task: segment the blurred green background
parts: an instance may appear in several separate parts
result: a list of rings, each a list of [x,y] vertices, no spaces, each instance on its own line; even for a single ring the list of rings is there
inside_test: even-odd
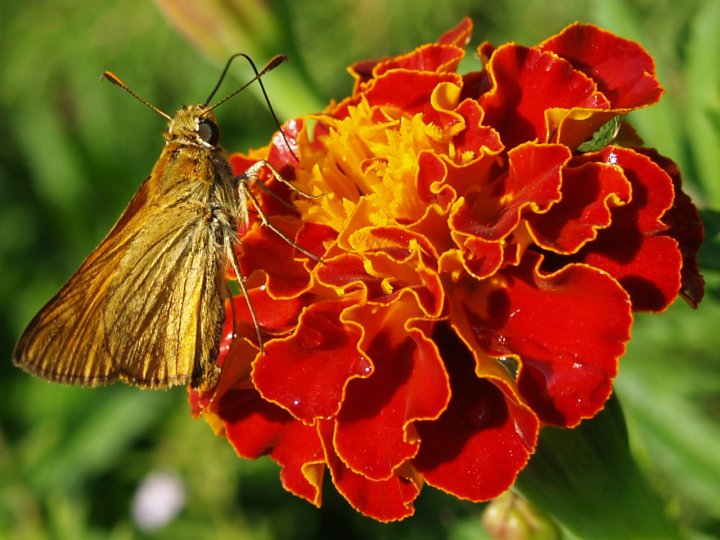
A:
[[[634,114],[632,121],[647,142],[678,162],[709,230],[700,261],[709,286],[705,300],[697,312],[680,302],[663,315],[638,316],[631,344],[616,385],[628,420],[634,454],[688,539],[720,538],[720,332],[718,214],[720,204],[720,1],[643,0],[625,1],[460,0],[330,1],[134,1],[4,0],[0,5],[0,270],[0,539],[170,538],[299,539],[324,538],[488,538],[480,523],[482,505],[465,504],[426,487],[419,499],[415,516],[399,524],[381,525],[355,514],[327,484],[321,511],[282,490],[275,465],[267,459],[244,462],[201,421],[191,420],[184,390],[144,392],[122,386],[89,390],[55,385],[34,379],[12,367],[11,354],[15,340],[28,320],[61,285],[108,230],[149,172],[162,147],[163,119],[99,78],[104,69],[114,70],[136,92],[170,114],[180,105],[204,100],[215,83],[225,59],[233,52],[248,52],[260,65],[276,52],[289,55],[290,61],[266,77],[265,84],[280,118],[317,111],[331,98],[347,96],[352,82],[343,70],[349,62],[401,52],[432,40],[468,14],[475,22],[472,47],[483,41],[535,44],[576,20],[596,23],[644,45],[656,59],[660,79],[668,91],[659,106]],[[143,531],[132,518],[132,499],[148,474],[158,471],[178,475],[187,501],[177,517],[161,529]],[[275,127],[266,107],[250,89],[217,110],[225,147],[233,151],[263,145]],[[227,93],[251,75],[239,62],[219,94]]]

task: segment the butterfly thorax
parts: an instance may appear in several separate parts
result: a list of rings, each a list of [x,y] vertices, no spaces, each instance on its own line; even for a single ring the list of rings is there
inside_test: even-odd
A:
[[[181,107],[171,120],[165,134],[166,146],[159,164],[164,173],[159,180],[158,189],[164,191],[183,191],[186,195],[178,195],[172,199],[181,199],[191,193],[191,197],[198,205],[197,211],[207,221],[213,242],[217,247],[226,248],[228,242],[235,243],[237,236],[237,220],[247,222],[246,202],[237,192],[226,154],[219,144],[220,132],[212,113],[205,105],[197,104]]]

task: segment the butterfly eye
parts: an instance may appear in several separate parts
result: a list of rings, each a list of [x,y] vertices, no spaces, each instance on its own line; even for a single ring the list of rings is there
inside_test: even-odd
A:
[[[202,119],[199,123],[197,132],[201,139],[201,140],[210,145],[215,146],[220,142],[220,131],[217,125],[212,121],[208,119]]]

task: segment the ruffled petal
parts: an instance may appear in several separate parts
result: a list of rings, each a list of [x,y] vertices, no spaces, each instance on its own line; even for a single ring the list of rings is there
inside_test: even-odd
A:
[[[666,308],[677,296],[681,288],[683,260],[677,241],[668,234],[668,226],[662,219],[672,207],[675,195],[672,180],[665,170],[645,155],[634,150],[610,147],[600,153],[581,156],[577,161],[600,161],[620,167],[632,186],[632,199],[630,203],[614,210],[612,225],[600,233],[596,241],[586,247],[580,252],[581,260],[608,272],[630,293],[634,309],[642,311],[660,311]]]
[[[296,421],[284,410],[262,399],[254,389],[232,389],[222,395],[216,406],[216,414],[222,421],[225,436],[239,455],[249,459],[254,459],[267,454],[282,467],[281,480],[285,489],[317,506],[321,505],[321,488],[325,462],[319,437],[315,429]]]
[[[619,169],[608,164],[588,162],[575,167],[566,167],[563,171],[561,200],[546,213],[527,218],[534,238],[539,246],[557,253],[570,254],[577,252],[581,247],[597,238],[599,231],[608,228],[612,222],[612,208],[628,204],[631,198],[631,185]]]
[[[373,369],[371,361],[357,348],[363,331],[356,324],[340,322],[341,310],[348,305],[348,301],[326,301],[312,304],[300,316],[297,327],[290,337],[273,340],[267,344],[265,355],[259,356],[253,367],[253,383],[264,398],[283,407],[296,418],[308,424],[314,424],[316,419],[331,417],[337,413],[343,400],[346,385],[352,378],[369,376]]]
[[[457,321],[457,332],[473,350],[482,351],[477,358],[481,369],[486,362],[503,363],[508,356],[518,363],[517,387],[520,394],[545,423],[570,427],[599,412],[612,390],[612,380],[616,374],[619,357],[624,353],[632,322],[631,305],[627,294],[619,284],[605,273],[586,265],[569,265],[554,273],[546,274],[540,271],[541,257],[528,253],[519,267],[506,269],[492,281],[479,286],[471,281],[455,290],[451,319]],[[491,364],[489,373],[494,373],[498,367]]]
[[[374,481],[347,468],[335,452],[333,446],[333,423],[328,421],[319,423],[318,428],[325,451],[325,458],[335,486],[352,507],[363,514],[384,522],[400,520],[413,514],[414,510],[413,502],[420,492],[422,480],[414,475],[410,469],[406,475],[398,473],[385,480]]]
[[[415,468],[422,473],[427,483],[461,498],[477,501],[483,501],[497,496],[511,486],[517,474],[527,462],[535,447],[539,430],[539,421],[533,412],[517,401],[502,381],[486,379],[477,376],[471,354],[454,338],[447,336],[440,339],[445,354],[453,395],[447,408],[437,421],[417,423],[417,431],[421,441],[420,451],[413,461]]]
[[[580,70],[594,80],[602,92],[610,101],[611,107],[615,109],[633,109],[656,103],[663,92],[655,76],[655,68],[653,58],[638,44],[591,25],[575,23],[541,44],[539,48],[546,51],[551,51],[570,61],[575,69]]]
[[[449,221],[454,241],[463,254],[464,264],[468,272],[478,278],[490,276],[500,268],[505,258],[506,238],[517,228],[525,214],[547,212],[561,197],[562,168],[570,158],[569,149],[560,145],[542,145],[527,143],[511,150],[508,154],[509,167],[507,172],[496,177],[484,185],[479,184],[470,189],[453,206]]]
[[[681,283],[681,288],[680,292],[686,301],[693,307],[697,307],[704,294],[704,280],[699,271],[698,254],[704,238],[704,228],[697,209],[687,194],[682,191],[682,180],[676,164],[667,158],[650,149],[641,149],[640,152],[648,156],[652,161],[663,169],[672,179],[675,196],[673,206],[664,214],[662,221],[669,226],[665,234],[677,241],[682,258]]]
[[[603,109],[609,108],[610,103],[598,89],[593,80],[575,68],[566,60],[554,54],[537,49],[521,47],[511,44],[499,48],[494,51],[486,67],[492,87],[480,97],[479,102],[486,114],[485,122],[498,131],[506,147],[515,146],[527,141],[549,142],[552,136],[547,123],[547,112],[555,108],[568,109],[574,108]]]
[[[407,337],[391,335],[387,330],[374,337],[367,348],[367,354],[373,361],[375,368],[373,375],[366,380],[357,380],[349,384],[345,401],[338,416],[334,442],[335,450],[344,463],[355,472],[374,480],[389,479],[401,465],[417,453],[419,446],[414,426],[417,421],[436,418],[446,406],[450,396],[450,389],[442,359],[432,340],[423,332],[416,328],[408,328]]]

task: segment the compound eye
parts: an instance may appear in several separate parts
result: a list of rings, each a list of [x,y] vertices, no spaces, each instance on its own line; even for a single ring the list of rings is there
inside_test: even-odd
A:
[[[204,119],[199,122],[197,131],[202,141],[212,146],[216,146],[220,140],[220,131],[218,126],[212,120]]]

